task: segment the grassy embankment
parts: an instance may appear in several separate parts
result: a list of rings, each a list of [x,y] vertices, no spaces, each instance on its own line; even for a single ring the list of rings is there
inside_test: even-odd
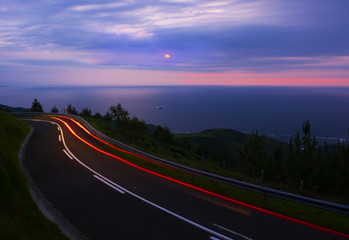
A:
[[[163,166],[149,162],[118,152],[110,148],[109,151],[115,151],[118,156],[128,160],[138,165],[159,173],[220,194],[249,204],[307,222],[344,233],[349,234],[349,216],[335,213],[291,202],[270,197],[265,198],[263,195],[209,180]],[[231,169],[222,170],[221,164],[209,162],[204,162],[194,153],[187,150],[176,147],[148,142],[142,146],[136,145],[132,145],[135,147],[151,154],[192,167],[204,170],[210,172],[236,178],[242,179],[246,178],[242,174]],[[99,131],[117,140],[114,135],[111,127],[103,121],[90,118],[89,123]],[[258,183],[259,179],[248,179],[253,183]]]
[[[68,239],[61,232],[57,226],[45,218],[30,195],[26,178],[21,169],[20,162],[17,155],[25,138],[30,130],[29,126],[10,115],[0,110],[0,239]]]

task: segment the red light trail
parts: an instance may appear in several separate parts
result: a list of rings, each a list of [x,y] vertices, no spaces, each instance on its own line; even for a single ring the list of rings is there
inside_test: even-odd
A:
[[[71,133],[81,141],[97,151],[123,162],[124,163],[136,168],[140,170],[156,176],[167,180],[187,187],[224,200],[246,207],[283,219],[300,224],[320,230],[326,232],[340,236],[349,239],[349,235],[332,230],[309,223],[283,215],[267,210],[248,204],[238,201],[216,193],[203,189],[181,181],[163,175],[144,168],[129,162],[126,160],[116,156],[112,154],[102,150],[96,147],[79,136],[75,132],[69,125],[68,123],[56,117],[50,117],[57,120],[63,123]],[[80,124],[74,120],[67,117],[63,117],[71,120],[90,135],[101,142],[118,150],[149,161],[153,162],[153,161],[133,153],[117,148],[97,137],[92,134]]]

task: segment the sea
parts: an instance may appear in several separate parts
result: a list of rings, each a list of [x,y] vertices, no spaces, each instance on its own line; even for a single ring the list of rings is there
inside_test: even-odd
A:
[[[49,112],[54,105],[61,110],[65,109],[70,102],[79,111],[86,107],[91,109],[93,114],[98,111],[103,115],[109,107],[120,103],[129,113],[131,117],[135,116],[147,123],[168,127],[173,133],[196,133],[206,129],[219,128],[229,128],[246,133],[250,133],[257,130],[261,134],[287,142],[298,132],[302,132],[302,124],[309,119],[311,126],[311,132],[321,144],[325,141],[332,143],[345,140],[348,136],[349,126],[349,88],[345,87],[253,87],[209,86],[85,86],[24,87],[0,86],[0,104],[16,107],[25,107],[30,108],[35,97],[42,104],[45,111]]]

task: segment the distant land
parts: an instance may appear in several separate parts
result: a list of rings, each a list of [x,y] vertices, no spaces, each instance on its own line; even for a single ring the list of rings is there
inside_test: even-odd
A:
[[[0,109],[7,112],[29,112],[30,110],[29,108],[19,107],[13,107],[1,104],[0,105]]]
[[[211,154],[215,155],[219,155],[223,153],[230,158],[237,159],[238,155],[238,150],[243,147],[244,144],[249,135],[232,129],[222,128],[220,129],[209,129],[196,133],[175,134],[176,137],[182,141],[189,143],[194,151],[196,151],[201,148],[205,148],[201,150],[208,150]],[[272,153],[275,146],[287,147],[287,144],[278,140],[269,137],[265,137],[265,151]]]
[[[238,150],[244,145],[245,141],[250,134],[243,133],[232,129],[224,128],[218,129],[209,129],[202,131],[198,133],[194,133],[174,134],[180,141],[183,141],[191,145],[191,150],[195,152],[205,151],[214,158],[219,158],[222,152],[229,158],[237,159],[238,155]],[[279,146],[286,147],[287,144],[276,139],[265,136],[265,147],[268,152],[272,153],[274,147]],[[0,105],[0,109],[4,111],[11,112],[30,112],[30,108],[18,107],[13,107],[1,104]],[[151,124],[147,124],[147,129],[150,134],[154,134],[157,126],[150,123]]]

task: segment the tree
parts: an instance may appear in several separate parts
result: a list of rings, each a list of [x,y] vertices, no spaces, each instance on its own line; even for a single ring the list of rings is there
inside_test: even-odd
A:
[[[279,182],[283,181],[284,179],[283,171],[284,169],[284,149],[282,145],[281,145],[274,147],[272,154],[268,159],[266,166],[265,175],[265,179],[274,181]]]
[[[265,143],[265,139],[264,135],[258,135],[258,131],[254,132],[247,138],[243,147],[239,149],[239,153],[238,157],[241,168],[243,172],[250,176],[255,177],[261,176],[262,177],[264,170],[267,157],[267,153],[264,149]]]
[[[50,112],[53,113],[58,113],[59,111],[57,107],[55,106],[54,105]]]
[[[76,109],[75,110],[75,106],[74,108],[69,102],[67,109],[67,113],[71,114],[78,115],[78,113]]]
[[[122,136],[124,139],[133,140],[131,141],[144,139],[147,133],[147,127],[144,121],[139,120],[137,117],[133,117],[133,118],[129,120],[125,120],[118,122],[118,131]]]
[[[102,115],[100,114],[102,113],[96,112],[94,116],[94,118],[99,119],[103,119]]]
[[[299,182],[299,190],[302,191],[304,187],[304,183],[307,183],[309,187],[311,184],[312,175],[316,167],[317,149],[317,142],[314,135],[313,139],[310,134],[310,125],[309,120],[304,123],[302,127],[303,131],[303,135],[301,138],[299,131],[294,138],[291,138],[289,146],[289,152],[287,160],[288,169],[289,181],[294,182]]]
[[[43,112],[43,108],[40,102],[35,98],[32,104],[31,111],[32,112]]]
[[[116,106],[112,106],[110,107],[108,112],[109,112],[112,118],[112,120],[115,120],[117,122],[128,120],[129,120],[129,115],[128,111],[122,108],[121,103],[117,103],[119,104]]]
[[[337,187],[341,184],[337,181],[339,177],[335,174],[343,166],[339,166],[336,158],[337,154],[331,154],[327,143],[325,140],[324,146],[320,146],[318,151],[321,151],[322,154],[317,158],[316,165],[314,165],[314,172],[312,180],[313,190],[317,191],[320,196],[326,194],[336,194]]]
[[[87,108],[83,108],[80,114],[81,116],[86,117],[91,117],[91,109],[90,109],[86,107]]]
[[[349,198],[349,173],[348,175],[349,169],[349,146],[347,142],[342,142],[338,141],[337,146],[337,148],[333,155],[335,161],[337,166],[336,169],[337,170],[336,174],[337,182],[333,187],[337,188],[337,191],[338,195],[342,196],[343,199],[346,200]]]
[[[158,126],[153,135],[155,139],[163,143],[168,144],[175,144],[175,139],[173,135],[167,127],[163,128],[160,126]]]
[[[108,122],[113,120],[111,113],[108,111],[104,114],[106,115],[103,115],[103,119]]]

